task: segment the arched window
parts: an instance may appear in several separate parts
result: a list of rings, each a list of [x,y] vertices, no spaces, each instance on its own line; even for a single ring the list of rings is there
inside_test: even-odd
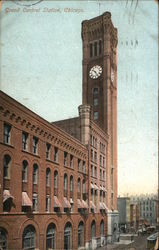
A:
[[[73,192],[73,176],[70,176],[70,191]]]
[[[83,193],[86,193],[85,186],[85,179],[83,179],[83,183],[82,188]]]
[[[98,87],[94,87],[93,90],[93,95],[98,95],[99,93],[99,88]]]
[[[100,235],[103,236],[104,236],[104,221],[102,220],[100,224]]]
[[[65,227],[64,230],[64,250],[68,250],[72,248],[72,227],[70,223],[68,222]]]
[[[49,168],[47,168],[46,171],[46,186],[49,187],[50,187],[51,177],[51,173]]]
[[[91,238],[95,238],[96,236],[96,225],[94,220],[91,225]]]
[[[58,172],[56,170],[54,173],[54,188],[56,188],[57,190],[58,186]]]
[[[3,177],[7,179],[10,179],[10,171],[11,173],[10,169],[11,161],[11,157],[9,155],[5,155],[4,158],[4,168]]]
[[[22,246],[23,250],[31,250],[35,249],[36,245],[36,234],[35,229],[32,225],[28,225],[30,226],[27,226],[24,230],[22,238]]]
[[[46,250],[56,249],[55,248],[55,240],[56,226],[52,223],[48,226],[46,234]]]
[[[0,249],[5,250],[7,249],[7,233],[5,229],[1,228],[0,229]]]
[[[39,165],[35,164],[33,166],[33,184],[38,184],[38,166]]]
[[[80,222],[78,228],[78,247],[80,247],[84,246],[84,226],[83,222]]]
[[[79,177],[78,180],[78,192],[81,193],[81,181]]]
[[[94,45],[94,56],[97,56],[97,42],[95,42]]]
[[[64,190],[68,190],[68,178],[66,173],[64,176]]]
[[[25,159],[22,164],[22,180],[23,182],[27,182],[27,175],[28,163]]]

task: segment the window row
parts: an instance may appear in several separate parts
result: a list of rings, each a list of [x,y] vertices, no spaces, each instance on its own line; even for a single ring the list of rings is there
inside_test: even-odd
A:
[[[32,203],[30,200],[26,192],[26,185],[28,181],[28,163],[25,159],[22,163],[22,200],[25,199],[24,203],[28,204],[28,206],[33,206],[33,211],[38,211],[38,193],[39,173],[39,168],[37,164],[33,164],[32,180],[33,188]],[[72,175],[70,177],[68,182],[68,176],[65,172],[63,182],[63,192],[64,190],[63,196],[66,197],[68,196],[68,183],[69,185],[69,190],[71,199],[73,198],[74,186],[74,179]],[[46,209],[48,212],[48,207],[50,206],[51,194],[51,172],[50,168],[46,168],[46,189],[48,193],[46,195]],[[86,186],[85,179],[81,180],[79,176],[77,183],[77,191],[78,197],[79,199],[83,198],[82,195],[86,194]],[[5,155],[4,158],[4,179],[10,179],[10,174],[11,158],[9,155]],[[53,186],[54,188],[54,196],[58,196],[59,178],[58,172],[56,169],[54,172]],[[8,208],[10,211],[10,201],[8,204],[8,199],[13,197],[9,194],[8,186],[6,191],[5,183],[4,181],[4,189],[7,196],[5,200],[4,201],[4,211],[8,211]],[[68,201],[66,199],[66,203],[71,207]],[[24,211],[25,213],[25,209],[24,207]],[[53,198],[56,199],[58,198]]]
[[[30,224],[26,227],[25,228],[22,235],[22,249],[25,250],[30,250],[38,248],[37,239],[37,234],[36,230],[34,226]],[[55,224],[54,223],[50,223],[47,228],[46,231],[46,243],[45,241],[46,246],[46,250],[50,250],[57,249],[58,245],[58,232]],[[63,242],[63,249],[66,250],[72,249],[73,245],[73,237],[74,231],[71,223],[67,222],[64,227]],[[85,231],[85,227],[83,221],[82,221],[78,224],[77,239],[78,248],[86,246],[85,245],[84,239]],[[7,232],[4,228],[0,228],[0,246],[2,250],[8,249],[8,242],[9,236]],[[94,220],[93,220],[91,224],[91,239],[97,238],[96,237],[96,224]],[[103,237],[104,235],[104,221],[102,220],[100,224],[100,236]]]
[[[4,178],[10,179],[10,175],[11,169],[10,171],[11,165],[11,158],[9,155],[5,155],[4,158],[4,169],[3,174]],[[22,182],[28,182],[28,163],[25,159],[22,163]],[[37,164],[34,164],[33,167],[33,184],[38,184],[39,180],[39,168]],[[47,168],[46,171],[46,185],[47,187],[51,187],[51,172],[50,168]],[[54,172],[54,187],[58,188],[58,172],[56,169]],[[66,173],[64,176],[64,189],[67,190],[68,190],[68,177]],[[70,191],[73,191],[73,176],[71,176],[70,179]],[[78,179],[78,183],[81,183],[81,181],[79,177]],[[85,183],[85,180],[83,180],[83,183]],[[81,184],[78,184],[78,188],[79,186]],[[79,191],[79,188],[78,189]]]

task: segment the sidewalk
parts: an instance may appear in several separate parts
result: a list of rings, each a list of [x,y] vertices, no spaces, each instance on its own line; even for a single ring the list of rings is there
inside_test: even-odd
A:
[[[105,250],[118,249],[122,249],[122,250],[126,249],[126,247],[130,244],[134,242],[134,239],[133,241],[127,240],[120,240],[120,242],[114,242],[116,243],[106,245],[102,247],[98,248],[98,250]]]

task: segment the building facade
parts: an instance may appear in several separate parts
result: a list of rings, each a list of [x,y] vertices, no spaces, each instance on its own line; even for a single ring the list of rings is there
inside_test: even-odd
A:
[[[119,217],[119,221],[120,231],[123,232],[128,232],[126,231],[130,229],[130,198],[128,197],[118,197],[118,207]]]
[[[117,32],[112,23],[110,13],[106,11],[103,15],[82,23],[83,57],[83,103],[79,107],[79,116],[71,119],[50,123],[45,120],[2,92],[0,94],[0,160],[1,164],[0,179],[0,245],[2,249],[75,249],[90,248],[94,249],[105,244],[109,241],[118,241],[117,183],[117,81],[116,51],[117,41]]]
[[[140,218],[147,221],[150,225],[155,225],[157,223],[156,206],[156,200],[154,198],[148,197],[146,199],[142,198],[139,201],[138,199],[138,204],[140,208]]]

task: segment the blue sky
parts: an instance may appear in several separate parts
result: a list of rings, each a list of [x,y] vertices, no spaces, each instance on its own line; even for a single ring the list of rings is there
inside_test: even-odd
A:
[[[119,194],[131,193],[151,193],[157,190],[157,125],[158,61],[158,20],[157,3],[152,0],[139,0],[137,5],[137,0],[121,1],[53,1],[42,1],[42,2],[29,8],[19,5],[11,1],[4,2],[2,5],[1,18],[1,77],[0,88],[5,92],[47,120],[52,121],[73,117],[78,115],[78,107],[82,101],[82,56],[81,23],[83,20],[92,18],[106,11],[110,11],[112,15],[112,20],[114,25],[118,30],[118,47],[117,54],[118,76],[118,172]],[[66,12],[67,8],[71,8],[72,12]],[[24,4],[25,0],[20,2]]]

